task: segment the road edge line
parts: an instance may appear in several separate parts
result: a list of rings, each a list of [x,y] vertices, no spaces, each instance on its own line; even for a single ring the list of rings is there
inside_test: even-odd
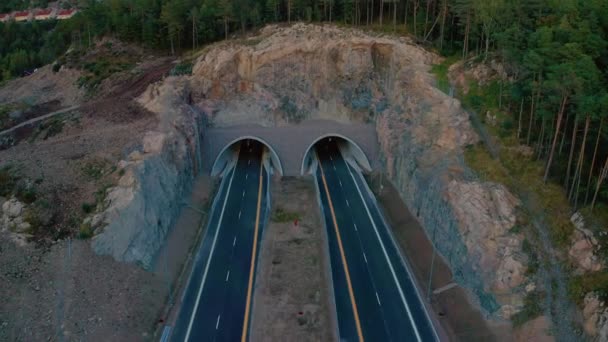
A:
[[[331,198],[323,170],[322,164],[319,160],[319,166],[324,187],[326,192],[332,218],[337,237],[338,243],[347,281],[347,285],[350,297],[358,335],[360,341],[364,341],[360,324],[358,312],[350,279],[350,275],[344,251],[342,244],[338,226]],[[315,152],[318,161],[319,159],[318,153],[315,150]]]

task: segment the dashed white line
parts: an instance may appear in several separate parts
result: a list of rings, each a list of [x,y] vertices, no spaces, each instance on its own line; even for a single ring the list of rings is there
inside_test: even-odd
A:
[[[203,275],[203,277],[200,285],[195,303],[187,330],[186,335],[184,341],[188,341],[196,314],[208,272],[215,248],[216,243],[220,228],[223,218],[225,211],[226,205],[228,200],[233,179],[236,172],[234,170],[231,175],[221,212],[212,244],[211,250],[209,254]]]
[[[246,173],[246,180],[248,177],[248,173]]]
[[[368,263],[365,252],[363,252],[363,256],[366,264]]]
[[[216,323],[216,328],[215,326],[216,331],[218,329],[221,316],[222,315],[218,315]]]
[[[354,224],[355,231],[357,231],[357,226],[358,225]]]
[[[249,158],[248,163],[249,166],[251,162],[251,161]]]
[[[381,306],[381,303],[377,292],[375,293],[376,295],[377,301],[380,306]]]
[[[329,157],[332,162],[333,160],[333,159],[331,155]]]
[[[241,211],[239,211],[238,217],[239,221],[241,216]]]
[[[346,199],[346,203],[349,208],[350,206],[349,201]]]
[[[373,228],[376,236],[379,242],[395,283],[396,284],[403,304],[406,310],[409,320],[412,325],[417,341],[421,342],[422,340],[419,332],[412,315],[411,311],[407,302],[404,295],[403,290],[398,280],[393,266],[391,261],[388,256],[386,249],[382,240],[379,234],[378,229],[373,219],[364,197],[352,171],[348,167],[348,170],[355,184],[358,193],[362,201]]]
[[[227,282],[229,278],[230,274],[230,270],[228,270],[225,280]]]
[[[233,246],[235,246],[236,241],[236,237],[235,235],[233,242]]]
[[[335,164],[332,165],[334,170],[336,170]]]
[[[245,193],[245,191],[242,192],[242,197],[244,197]]]
[[[340,187],[342,187],[342,183],[340,179],[339,181]]]

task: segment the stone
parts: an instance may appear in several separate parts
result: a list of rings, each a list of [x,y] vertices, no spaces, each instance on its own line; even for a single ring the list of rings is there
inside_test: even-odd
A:
[[[18,217],[22,213],[24,206],[21,202],[14,198],[13,198],[8,201],[7,201],[2,205],[2,209],[3,211],[8,217],[13,218]]]
[[[597,241],[589,230],[583,229],[576,229],[573,234],[571,240],[572,242],[568,252],[569,257],[572,259],[577,267],[575,271],[578,275],[587,272],[600,271],[603,267],[602,262],[595,254],[595,250],[597,245]]]
[[[161,152],[165,142],[166,134],[159,132],[146,132],[143,139],[143,147],[144,153],[157,153]]]
[[[31,224],[27,222],[23,222],[19,224],[18,224],[16,228],[16,232],[21,233],[23,233],[29,231],[31,227]]]

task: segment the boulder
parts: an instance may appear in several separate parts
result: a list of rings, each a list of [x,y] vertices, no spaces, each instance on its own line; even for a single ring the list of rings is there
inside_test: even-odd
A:
[[[11,218],[15,218],[21,215],[22,211],[23,211],[24,205],[15,198],[11,198],[10,200],[5,202],[2,206],[2,210],[4,214]]]

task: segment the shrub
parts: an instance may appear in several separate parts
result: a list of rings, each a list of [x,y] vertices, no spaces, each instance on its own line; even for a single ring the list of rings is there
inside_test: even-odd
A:
[[[293,221],[301,219],[299,213],[287,211],[279,207],[275,211],[272,217],[273,222],[278,222],[280,223]]]
[[[82,223],[79,229],[78,236],[79,239],[88,239],[92,237],[93,235],[93,231],[91,227],[90,223]]]
[[[86,203],[86,202],[82,204],[82,209],[84,213],[88,214],[94,211],[96,205],[91,203]]]
[[[542,314],[542,309],[541,304],[543,300],[544,295],[545,294],[537,291],[534,291],[528,294],[527,294],[524,300],[524,305],[521,311],[511,317],[514,326],[520,326],[526,322],[535,318]]]

